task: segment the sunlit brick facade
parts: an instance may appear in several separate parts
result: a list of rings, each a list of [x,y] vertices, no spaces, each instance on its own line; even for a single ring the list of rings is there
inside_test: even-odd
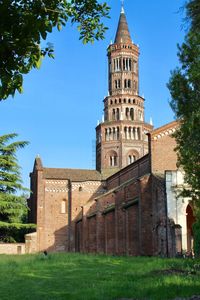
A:
[[[33,171],[30,175],[32,191],[29,202],[29,221],[37,223],[37,233],[33,236],[36,243],[33,247],[29,236],[30,249],[36,249],[36,251],[63,251],[101,253],[123,255],[147,255],[174,256],[181,249],[180,228],[173,218],[166,195],[167,191],[165,178],[166,170],[176,173],[176,166],[177,158],[174,149],[176,145],[172,135],[178,126],[177,122],[172,122],[157,129],[153,130],[152,125],[145,122],[144,109],[144,100],[139,91],[139,48],[131,40],[125,14],[122,8],[114,44],[110,45],[107,50],[109,70],[108,78],[109,94],[104,100],[104,120],[96,127],[96,170],[88,170],[44,167],[40,158],[36,158]]]

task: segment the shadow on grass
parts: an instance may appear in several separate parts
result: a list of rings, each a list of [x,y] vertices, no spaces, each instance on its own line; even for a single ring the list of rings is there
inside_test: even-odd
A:
[[[13,258],[9,261],[0,264],[0,276],[1,300],[27,300],[66,300],[70,299],[79,300],[111,300],[122,298],[147,299],[158,300],[172,299],[178,296],[190,296],[194,294],[198,294],[200,287],[199,276],[195,275],[175,274],[170,274],[162,273],[162,270],[170,269],[176,265],[177,268],[187,267],[191,267],[194,262],[190,262],[191,266],[185,266],[185,261],[179,260],[177,264],[175,260],[151,258],[112,257],[96,255],[66,254],[53,254],[44,259],[41,255],[20,257],[22,258]]]

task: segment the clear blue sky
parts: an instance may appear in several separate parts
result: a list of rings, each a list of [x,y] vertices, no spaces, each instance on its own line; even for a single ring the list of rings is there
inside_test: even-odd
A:
[[[118,22],[121,4],[119,0],[107,0],[111,8],[110,19],[104,21],[110,29],[106,33],[105,40],[97,42],[93,45],[84,45],[79,41],[76,26],[69,25],[60,32],[56,31],[49,35],[47,41],[54,44],[56,60],[46,58],[43,62],[40,70],[33,70],[24,79],[24,93],[0,103],[0,134],[17,132],[20,140],[28,140],[31,144],[18,152],[19,163],[22,168],[22,176],[25,186],[29,187],[29,174],[32,170],[35,156],[39,154],[45,167],[80,168],[95,168],[95,156],[93,144],[95,137],[95,129],[98,119],[101,119],[103,111],[103,99],[107,92],[107,64],[106,49],[110,42],[114,40]],[[131,35],[133,42],[140,45],[140,95],[145,94],[145,113],[147,123],[152,115],[155,128],[173,120],[173,114],[168,104],[170,97],[166,84],[169,79],[170,71],[178,65],[177,54],[177,43],[182,41],[185,32],[181,29],[183,16],[177,11],[184,4],[184,0],[125,0],[125,11]]]

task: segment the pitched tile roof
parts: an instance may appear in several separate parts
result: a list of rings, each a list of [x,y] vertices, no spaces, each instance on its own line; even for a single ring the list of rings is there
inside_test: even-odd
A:
[[[69,179],[73,181],[97,181],[101,180],[101,173],[95,170],[79,169],[73,169],[53,168],[44,168],[43,170],[44,178],[49,179]]]

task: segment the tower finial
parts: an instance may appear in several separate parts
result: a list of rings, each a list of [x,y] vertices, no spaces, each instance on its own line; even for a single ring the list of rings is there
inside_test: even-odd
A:
[[[121,13],[122,13],[126,12],[124,10],[124,0],[120,0],[121,2]]]

